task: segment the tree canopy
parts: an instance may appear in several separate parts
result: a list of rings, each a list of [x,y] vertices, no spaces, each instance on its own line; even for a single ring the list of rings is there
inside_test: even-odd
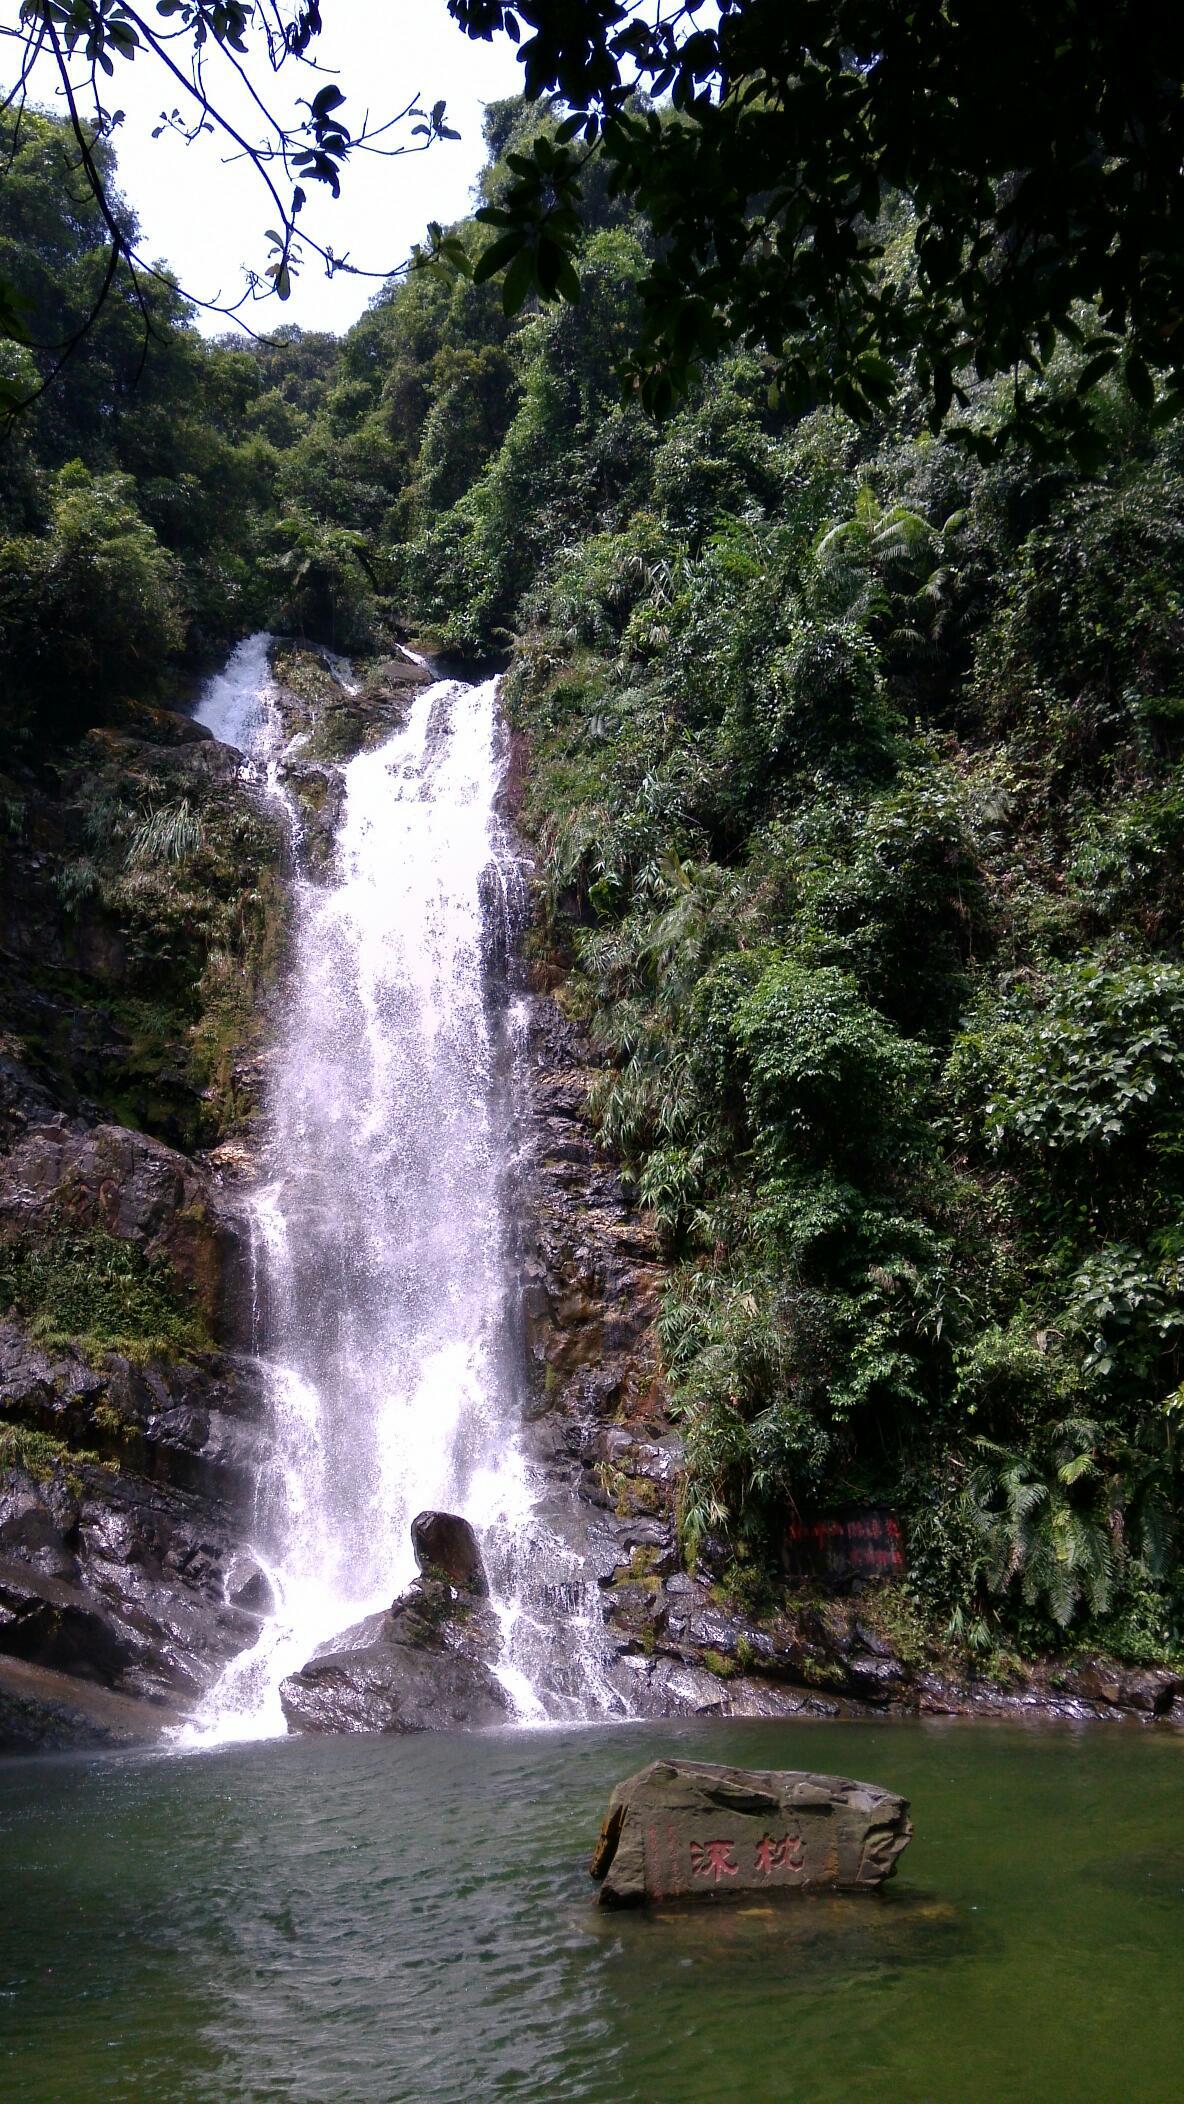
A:
[[[886,406],[902,368],[924,399],[934,428],[967,405],[967,378],[1014,377],[1002,427],[1082,450],[1093,436],[1086,399],[1095,380],[1120,362],[1135,400],[1150,406],[1158,382],[1175,405],[1184,375],[1184,102],[1181,97],[1184,26],[1135,0],[1007,0],[987,10],[976,0],[728,0],[651,11],[613,0],[448,0],[470,37],[531,32],[521,51],[528,96],[557,95],[571,114],[554,141],[542,139],[513,163],[515,183],[486,217],[501,233],[477,268],[506,267],[508,293],[573,294],[582,189],[590,152],[607,159],[615,188],[642,209],[655,234],[633,373],[649,406],[662,408],[685,389],[690,368],[731,340],[763,349],[775,393],[794,409],[829,400],[860,419]],[[1035,405],[1030,380],[1047,368],[1063,338],[1092,351],[1072,397]]]
[[[247,163],[257,179],[267,261],[246,271],[238,298],[190,301],[233,318],[261,297],[289,298],[293,276],[310,252],[328,271],[370,275],[299,226],[311,185],[340,195],[340,172],[349,158],[368,153],[392,159],[459,135],[446,124],[443,99],[424,109],[415,94],[374,121],[367,115],[355,129],[345,118],[345,95],[333,79],[317,79],[310,51],[322,28],[319,0],[159,0],[143,11],[123,0],[22,0],[16,25],[0,25],[0,49],[10,61],[0,73],[0,182],[9,183],[18,162],[25,123],[40,98],[53,95],[73,145],[67,164],[79,211],[97,213],[105,232],[105,263],[86,301],[69,310],[60,333],[48,335],[19,275],[0,274],[0,343],[15,342],[39,354],[32,387],[0,367],[0,407],[20,413],[51,386],[121,282],[140,310],[142,362],[155,335],[152,294],[163,273],[138,247],[138,231],[113,192],[109,146],[126,115],[108,99],[118,70],[139,58],[173,108],[162,108],[154,138],[170,131],[191,145],[207,133],[216,137],[226,157]],[[296,99],[295,114],[272,98],[273,77],[290,68],[310,68],[310,94]]]
[[[641,294],[644,323],[625,372],[650,409],[664,410],[685,391],[690,371],[730,342],[756,347],[767,360],[769,390],[791,409],[829,400],[860,419],[884,409],[903,378],[918,394],[935,429],[952,417],[979,452],[1018,430],[1047,453],[1097,451],[1090,390],[1115,365],[1138,403],[1178,407],[1184,382],[1184,66],[1184,23],[1138,0],[1004,0],[988,11],[975,0],[722,0],[669,7],[638,0],[448,0],[449,10],[470,38],[509,37],[519,45],[528,99],[554,98],[560,124],[514,157],[506,190],[482,215],[496,236],[474,256],[436,226],[422,259],[503,277],[510,312],[529,297],[578,299],[584,204],[594,163],[648,222],[653,238]],[[159,24],[121,0],[22,0],[8,105],[26,94],[36,56],[56,61],[76,132],[80,172],[103,211],[107,178],[88,142],[83,92],[98,136],[118,121],[104,106],[105,80],[138,52],[188,90],[197,115],[170,119],[181,127],[227,126],[209,61],[217,53],[248,83],[331,40],[335,0],[289,5],[273,0],[162,0]],[[392,143],[394,118],[351,134],[342,91],[329,82],[309,97],[299,126],[274,119],[254,86],[264,131],[240,142],[256,159],[274,217],[271,259],[249,289],[287,292],[309,182],[338,191],[342,169],[358,150],[402,151],[448,134],[443,106],[388,101],[412,133]],[[989,429],[965,421],[970,377],[1010,376]],[[1066,340],[1090,353],[1055,399],[1037,385]],[[0,304],[0,330],[29,338],[27,313],[10,283]],[[135,263],[115,213],[108,218],[112,263]]]

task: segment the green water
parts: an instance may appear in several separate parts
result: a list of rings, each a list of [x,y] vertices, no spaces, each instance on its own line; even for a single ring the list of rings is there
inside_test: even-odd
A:
[[[414,1739],[295,1740],[187,1757],[73,1759],[0,1765],[0,2097],[22,2104],[261,2099],[377,2104],[377,2100],[586,2099],[613,2104],[777,2100],[1175,2100],[1184,2096],[1184,1737],[1119,1728],[1022,1730],[989,1726],[714,1724]],[[761,1765],[827,1768],[898,1788],[912,1799],[916,1838],[882,1899],[800,1901],[777,1910],[712,1909],[656,1918],[598,1912],[584,1866],[611,1784],[661,1751]]]

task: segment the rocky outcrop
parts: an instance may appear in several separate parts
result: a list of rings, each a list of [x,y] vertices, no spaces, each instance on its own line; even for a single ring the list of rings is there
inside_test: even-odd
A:
[[[129,1748],[150,1743],[166,1725],[181,1722],[180,1712],[150,1710],[142,1703],[57,1672],[0,1656],[0,1754],[21,1754],[89,1749]]]
[[[260,1626],[259,1612],[232,1601],[227,1582],[239,1553],[236,1517],[218,1502],[73,1457],[42,1478],[26,1468],[11,1468],[0,1477],[0,1656],[83,1679],[130,1698],[171,1706],[197,1699],[235,1654],[255,1640]]]
[[[224,1332],[233,1319],[235,1277],[241,1262],[241,1235],[231,1216],[216,1205],[211,1178],[194,1162],[150,1135],[103,1123],[77,1132],[57,1123],[28,1129],[0,1162],[0,1239],[33,1238],[40,1241],[74,1230],[95,1229],[134,1246],[149,1262],[167,1265],[184,1304],[199,1311],[213,1333]]]
[[[119,1474],[132,1472],[236,1506],[263,1464],[266,1408],[259,1365],[250,1358],[210,1352],[179,1360],[154,1359],[138,1364],[112,1351],[92,1360],[71,1345],[49,1351],[31,1339],[20,1324],[0,1321],[0,1420],[31,1429],[64,1448],[104,1457]]]
[[[264,1577],[243,1555],[240,1544],[248,1490],[263,1460],[264,1399],[255,1362],[208,1354],[199,1362],[133,1364],[113,1353],[94,1364],[73,1348],[50,1354],[31,1342],[17,1324],[0,1323],[0,1421],[17,1453],[29,1449],[29,1462],[0,1471],[0,1655],[84,1678],[128,1696],[168,1705],[200,1695],[238,1650],[253,1642],[271,1599]]]
[[[243,772],[241,758],[182,715],[135,705],[41,767],[5,773],[2,792],[20,816],[0,845],[0,1429],[0,1748],[130,1743],[149,1738],[188,1709],[259,1631],[271,1590],[242,1548],[262,1456],[265,1409],[258,1366],[232,1348],[249,1341],[248,1266],[232,1189],[203,1144],[220,1139],[229,1162],[259,1099],[246,1072],[257,1055],[256,1008],[282,941],[281,828]],[[181,856],[137,848],[141,828],[154,815],[190,844]]]
[[[363,1732],[392,1734],[456,1728],[477,1728],[507,1721],[510,1701],[492,1669],[501,1647],[501,1631],[493,1613],[438,1579],[420,1580],[386,1612],[372,1616],[323,1644],[300,1672],[281,1685],[281,1703],[291,1731],[310,1733]]]
[[[273,668],[278,682],[277,705],[293,765],[313,763],[330,767],[389,736],[403,722],[415,691],[437,677],[425,666],[399,655],[371,662],[360,679],[346,677],[348,669],[329,652],[281,644],[273,651]]]
[[[788,1590],[783,1607],[758,1618],[745,1613],[705,1574],[638,1577],[629,1565],[620,1567],[601,1591],[606,1621],[619,1650],[618,1671],[630,1672],[637,1707],[647,1714],[677,1713],[863,1715],[889,1711],[931,1715],[1046,1716],[1078,1721],[1102,1721],[1128,1715],[1184,1722],[1184,1675],[1171,1669],[1122,1667],[1112,1660],[1050,1659],[1016,1664],[1006,1682],[946,1665],[919,1646],[915,1632],[894,1630],[897,1595],[870,1583],[849,1596],[803,1597]]]
[[[193,1359],[136,1364],[113,1352],[90,1358],[72,1346],[46,1351],[12,1321],[0,1323],[0,1660],[80,1681],[146,1707],[134,1729],[129,1712],[103,1711],[97,1740],[144,1738],[202,1695],[233,1657],[255,1640],[270,1602],[266,1581],[241,1552],[251,1486],[261,1465],[264,1406],[256,1364],[212,1353]],[[47,1699],[46,1744],[91,1742],[86,1718],[64,1725],[60,1688]],[[9,1738],[22,1745],[36,1743],[37,1684],[24,1680],[19,1691],[19,1732],[9,1703]]]
[[[438,1511],[424,1511],[411,1521],[411,1540],[418,1567],[425,1576],[442,1580],[462,1593],[485,1597],[489,1589],[476,1537],[470,1524],[462,1516]]]
[[[602,1905],[618,1907],[673,1900],[720,1901],[758,1892],[763,1898],[820,1890],[872,1892],[891,1876],[912,1832],[906,1799],[876,1786],[802,1771],[754,1771],[687,1761],[657,1761],[615,1788],[590,1867]]]
[[[45,1084],[5,1047],[5,1041],[0,1037],[0,1147],[9,1148],[32,1129],[62,1127],[77,1131],[83,1129],[76,1119],[71,1124],[55,1096]]]
[[[655,1235],[629,1201],[617,1169],[592,1138],[586,1102],[595,1071],[580,1033],[548,996],[533,998],[524,1064],[524,1150],[521,1177],[523,1226],[523,1315],[536,1451],[548,1459],[562,1456],[601,1479],[609,1467],[608,1431],[619,1441],[642,1435],[646,1427],[671,1444],[658,1381],[654,1328],[663,1269]]]
[[[403,723],[415,691],[435,677],[426,667],[397,655],[371,664],[361,680],[347,678],[341,661],[328,652],[280,644],[272,655],[277,682],[276,704],[284,738],[277,774],[299,814],[297,853],[303,870],[321,877],[332,865],[345,793],[341,762],[387,737]]]

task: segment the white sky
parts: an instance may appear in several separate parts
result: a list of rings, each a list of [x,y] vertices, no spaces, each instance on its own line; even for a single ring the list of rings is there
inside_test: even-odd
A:
[[[488,44],[467,39],[448,14],[444,0],[321,0],[326,28],[315,49],[323,75],[290,64],[276,80],[259,52],[251,73],[275,108],[298,92],[308,98],[331,76],[347,96],[343,115],[355,134],[368,105],[374,121],[401,108],[417,92],[425,106],[443,96],[460,142],[438,142],[425,154],[391,160],[359,156],[347,165],[338,201],[314,183],[300,223],[364,268],[382,271],[402,263],[431,218],[446,224],[469,211],[471,188],[484,157],[481,122],[483,105],[519,90],[520,74],[512,44],[503,36]],[[120,186],[140,219],[145,254],[168,260],[188,294],[236,299],[245,263],[262,270],[269,258],[265,230],[276,223],[273,208],[253,169],[223,163],[226,146],[204,138],[188,147],[175,136],[150,137],[163,109],[186,108],[179,87],[144,53],[130,64],[120,63],[104,91],[109,108],[124,108],[127,122],[116,133]],[[319,259],[309,257],[288,301],[248,304],[244,317],[261,332],[285,322],[342,332],[364,310],[378,282],[342,274],[328,280]],[[251,129],[243,90],[210,66],[211,100],[221,101],[244,132]],[[45,69],[34,86],[42,105],[62,108],[51,96],[52,75]],[[211,335],[230,326],[223,316],[201,315],[198,326]],[[0,22],[16,23],[18,0],[0,0]],[[151,0],[144,18],[161,27]],[[12,48],[0,42],[0,65]]]

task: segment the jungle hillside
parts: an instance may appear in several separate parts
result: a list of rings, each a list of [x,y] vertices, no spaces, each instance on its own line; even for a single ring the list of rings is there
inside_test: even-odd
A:
[[[1184,1320],[1184,423],[1147,367],[1097,357],[1089,312],[1017,394],[1014,373],[959,371],[961,433],[940,429],[904,349],[851,411],[785,379],[753,342],[702,343],[664,400],[637,382],[637,356],[654,338],[653,273],[670,244],[594,154],[582,171],[577,299],[554,299],[480,266],[518,210],[525,170],[564,148],[562,109],[548,97],[491,105],[475,216],[444,231],[341,339],[280,327],[262,339],[202,339],[182,290],[158,278],[147,297],[122,265],[63,376],[7,423],[0,465],[0,854],[19,840],[31,786],[67,782],[81,743],[178,697],[241,636],[259,628],[366,664],[399,644],[501,667],[534,877],[529,969],[591,1041],[598,1139],[660,1239],[662,1394],[686,1445],[676,1504],[681,1555],[753,1611],[784,1596],[794,1522],[872,1508],[896,1515],[907,1549],[901,1613],[972,1658],[1097,1646],[1138,1664],[1180,1657]],[[69,126],[29,112],[1,136],[0,277],[17,292],[30,344],[64,339],[108,270],[109,227],[77,179]],[[159,800],[77,819],[58,896],[63,917],[147,865],[176,872],[199,848],[197,811]],[[917,268],[913,209],[900,197],[879,213],[880,283],[888,300]],[[202,949],[265,971],[266,933],[210,928]],[[42,354],[14,339],[0,346],[9,398],[36,390]],[[1047,431],[1078,432],[1085,401],[1090,441],[1050,448]],[[117,200],[112,146],[94,141]]]

